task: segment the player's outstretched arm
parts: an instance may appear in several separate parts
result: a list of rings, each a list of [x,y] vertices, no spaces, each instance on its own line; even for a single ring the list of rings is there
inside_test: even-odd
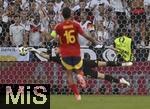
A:
[[[49,59],[49,55],[47,53],[41,52],[37,54],[41,55],[40,56],[46,59]]]
[[[49,55],[48,54],[37,50],[38,49],[32,48],[28,50],[35,53],[36,53],[42,57],[46,59],[49,59]]]

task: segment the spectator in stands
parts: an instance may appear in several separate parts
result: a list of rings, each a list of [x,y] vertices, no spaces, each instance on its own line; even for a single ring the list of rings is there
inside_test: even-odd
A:
[[[22,46],[24,41],[23,39],[24,39],[25,28],[24,27],[21,23],[20,18],[20,16],[19,15],[15,15],[14,17],[14,21],[15,23],[11,25],[10,26],[9,31],[10,39],[12,46],[16,46],[14,47],[18,46]]]
[[[27,24],[25,28],[26,30],[26,37],[25,35],[26,39],[30,39],[27,41],[26,42],[26,43],[29,42],[29,46],[39,46],[37,47],[41,46],[42,46],[42,45],[45,41],[43,37],[42,39],[41,31],[42,33],[41,28],[41,22],[39,13],[34,13],[34,14],[30,20],[29,24],[28,25]]]
[[[90,34],[90,36],[95,37],[94,31],[94,29],[95,31],[94,26],[91,21],[87,20],[87,13],[85,11],[81,11],[80,16],[80,22],[81,20],[80,24],[83,30],[88,34]],[[86,46],[90,45],[90,42],[86,39],[83,37],[79,35],[79,40],[80,46]]]
[[[56,19],[55,15],[56,15],[54,11],[52,10],[53,11],[49,11],[48,14],[48,20],[50,21],[51,20],[55,20]],[[56,20],[56,22],[57,22],[57,21]]]
[[[37,2],[33,1],[34,2],[30,2],[30,8],[29,6],[30,11],[29,12],[29,16],[33,16],[35,12],[36,13],[39,13],[39,4]]]
[[[28,10],[22,10],[21,12],[20,10],[21,23],[24,27],[25,29],[26,27],[27,26],[28,26],[30,22],[29,23],[30,17],[29,15],[28,17]],[[28,44],[28,37],[25,37],[29,35],[28,34],[25,30],[24,41],[24,45],[23,43],[24,47],[27,47],[28,46],[27,42]]]
[[[108,8],[105,15],[104,19],[103,24],[105,28],[108,32],[108,35],[109,37],[106,44],[109,45],[111,45],[114,39],[115,29],[116,31],[117,25],[116,27],[117,24],[113,16],[114,14],[111,8]]]
[[[23,10],[21,11],[20,12],[21,24],[25,27],[29,22],[28,11],[27,10]]]
[[[10,8],[9,10],[9,6],[7,9],[3,11],[2,18],[3,22],[7,22],[5,23],[11,22],[12,18],[12,13]]]
[[[105,13],[104,3],[100,4],[98,6],[98,12],[96,8],[95,9],[95,14],[97,14],[97,15],[94,19],[94,23],[97,24],[99,23],[97,22],[103,22],[104,21]]]
[[[3,0],[0,0],[0,7],[3,8]]]
[[[61,0],[56,0],[54,4],[54,5],[55,19],[57,23],[60,23],[62,20],[63,22],[63,18],[61,14],[62,9],[64,2]]]
[[[45,44],[46,37],[45,33],[49,32],[48,31],[49,19],[47,13],[47,11],[46,6],[45,8],[47,2],[42,0],[40,4],[38,5],[40,5],[39,10],[40,19],[41,25],[41,33],[42,43],[42,47],[43,47],[47,46]]]
[[[137,30],[136,26],[137,27],[141,30],[139,31],[137,32],[140,32],[141,39],[142,39],[140,44],[141,46],[145,46],[145,39],[146,31],[145,33],[146,19],[146,15],[144,7],[144,0],[128,0],[128,3],[131,9],[131,27],[132,37],[134,38],[136,35],[137,31],[136,28]],[[138,26],[139,24],[140,26],[139,28]]]
[[[58,41],[55,39],[51,39],[50,35],[48,34],[51,33],[53,31],[56,25],[57,24],[55,20],[51,20],[50,22],[49,20],[48,33],[45,33],[46,39],[46,41],[45,42],[48,50],[52,48],[50,47],[58,46]]]
[[[48,13],[52,11],[54,11],[54,3],[50,1],[50,2],[47,3],[47,9]]]
[[[109,38],[109,34],[105,27],[106,26],[104,26],[102,21],[100,21],[95,25],[97,25],[96,28],[97,26],[96,31],[95,33],[96,35],[99,42],[100,40],[101,44],[106,44]]]
[[[55,0],[54,7],[55,14],[56,13],[60,13],[62,9],[64,2],[61,0]]]
[[[127,11],[127,2],[124,0],[109,0],[111,1],[111,5],[112,9],[114,12],[116,17],[115,17],[117,21],[118,27],[119,28],[126,28],[127,24],[127,19],[126,15]]]
[[[47,40],[50,41],[49,37],[50,39],[49,34],[50,33],[52,32],[52,29],[53,31],[56,25],[57,24],[55,20],[50,20],[49,22],[48,29]]]
[[[22,10],[29,10],[29,2],[32,0],[22,0],[20,7]]]
[[[100,4],[104,4],[104,7],[107,9],[109,9],[110,5],[110,0],[100,0],[99,4],[100,2]]]
[[[14,4],[15,6],[15,12],[19,13],[22,9],[21,8],[22,1],[20,0],[15,0]]]
[[[98,0],[88,0],[87,6],[92,9],[94,10],[96,8],[100,1]]]
[[[16,13],[15,12],[15,7],[14,3],[10,2],[10,5],[9,3],[7,7],[5,11],[4,9],[4,12],[2,16],[3,21],[7,23],[11,22],[12,25],[14,22],[14,15],[18,14]]]
[[[148,24],[149,18],[149,11],[148,7],[150,3],[149,4],[149,0],[133,0],[129,2],[129,0],[128,1],[122,0],[74,0],[0,0],[0,6],[4,8],[4,12],[2,16],[2,21],[6,23],[10,26],[11,23],[14,23],[14,15],[16,15],[20,14],[21,20],[21,24],[27,28],[33,23],[31,23],[33,19],[28,17],[31,17],[38,13],[40,16],[40,24],[39,28],[40,40],[42,46],[45,41],[45,38],[43,34],[43,30],[44,31],[48,32],[48,28],[49,22],[55,20],[57,24],[58,23],[62,21],[63,19],[61,15],[61,11],[64,6],[68,6],[71,7],[74,12],[74,16],[75,20],[81,22],[82,19],[80,15],[81,14],[85,12],[87,18],[86,22],[89,21],[95,25],[96,30],[98,25],[99,27],[99,24],[103,24],[101,28],[105,28],[103,29],[107,31],[104,33],[108,33],[105,38],[109,35],[108,40],[112,41],[115,32],[114,32],[118,24],[118,28],[123,28],[127,26],[127,8],[128,8],[126,3],[130,4],[131,12],[131,19],[132,25],[131,30],[132,28],[132,35],[134,32],[133,38],[137,32],[135,27],[138,22],[141,26],[140,27],[140,31],[142,39],[141,44],[142,45],[148,44],[149,39],[145,37],[149,36],[149,22]],[[144,3],[145,5],[145,11],[143,14],[137,15],[134,9],[138,8],[141,8],[140,12],[144,8]],[[138,16],[142,16],[146,18],[147,16],[147,21],[143,19],[138,18]],[[113,15],[114,14],[118,17],[116,17],[117,22],[114,22],[114,18]],[[25,37],[26,43],[29,42],[28,37]],[[103,38],[98,37],[97,32],[95,32],[98,39],[100,40]],[[24,36],[28,36],[30,32],[28,30],[28,35]],[[6,37],[7,41],[10,38]],[[147,32],[145,32],[145,27],[147,30]],[[114,11],[116,13],[113,13],[113,9]],[[93,21],[94,18],[94,23]]]
[[[115,28],[115,23],[112,18],[112,12],[111,10],[107,10],[105,7],[105,4],[104,3],[100,3],[98,6],[98,12],[97,12],[98,14],[95,18],[94,20],[95,24],[97,30],[96,31],[97,37],[102,43],[107,42],[108,45],[112,43],[109,42],[112,42],[114,34]],[[103,35],[105,36],[102,36]]]
[[[10,2],[9,6],[8,4],[8,9],[10,17],[11,17],[16,14],[18,14],[18,12],[15,13],[15,8],[16,6],[14,2]]]
[[[80,17],[80,12],[82,11],[86,11],[87,2],[84,0],[80,0],[79,3],[80,4],[76,6],[79,8],[75,11],[76,15],[79,15]]]
[[[80,22],[80,17],[81,11],[86,12],[88,13],[89,11],[89,9],[86,9],[86,4],[87,6],[86,0],[80,0],[79,3],[79,5],[77,5],[72,9],[74,12],[74,19],[79,22]]]
[[[3,21],[3,17],[2,17],[4,13],[4,12],[3,8],[0,8],[0,48],[2,46],[6,46],[10,44],[8,44],[9,40],[8,41],[9,34],[9,29],[10,23]]]

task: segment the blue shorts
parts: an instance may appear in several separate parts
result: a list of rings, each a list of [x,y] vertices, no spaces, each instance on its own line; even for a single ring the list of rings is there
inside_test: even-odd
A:
[[[81,69],[83,64],[83,59],[82,61],[81,57],[63,57],[62,59],[61,57],[61,62],[63,66],[66,70],[77,70]]]

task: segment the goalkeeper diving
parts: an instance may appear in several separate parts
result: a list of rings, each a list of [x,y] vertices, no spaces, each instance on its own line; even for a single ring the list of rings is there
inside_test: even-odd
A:
[[[124,63],[110,61],[108,62],[101,61],[95,60],[84,60],[83,58],[83,66],[84,76],[89,77],[95,79],[103,79],[108,81],[112,83],[112,82],[120,84],[124,84],[128,86],[130,86],[130,83],[126,80],[124,78],[118,79],[114,77],[113,77],[110,75],[105,74],[96,70],[93,70],[93,68],[104,66],[131,66],[134,64],[131,62],[122,62]],[[34,48],[30,48],[29,51],[33,52],[31,53],[36,53],[42,57],[49,60],[50,61],[56,62],[57,63],[61,65],[61,61],[59,55],[59,48],[57,47],[53,50],[55,50],[56,56],[52,56],[52,50],[50,50],[47,52],[42,52]]]

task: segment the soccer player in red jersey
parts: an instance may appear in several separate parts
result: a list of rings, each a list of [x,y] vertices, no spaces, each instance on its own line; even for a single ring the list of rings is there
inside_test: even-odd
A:
[[[77,73],[77,77],[79,81],[80,82],[82,87],[86,87],[86,83],[83,77],[83,73],[84,74],[82,70],[82,66],[83,62],[80,55],[80,46],[78,40],[78,34],[82,35],[84,37],[91,42],[96,44],[98,42],[91,37],[86,34],[82,29],[78,23],[72,20],[71,19],[71,9],[67,7],[66,7],[62,10],[62,14],[64,18],[64,21],[61,23],[57,25],[56,24],[55,31],[58,36],[60,51],[61,61],[63,66],[66,70],[67,72],[68,82],[70,87],[74,93],[75,96],[77,100],[81,100],[81,96],[80,95],[77,87],[73,80],[72,71],[75,71]],[[55,34],[51,34],[53,38],[53,36]]]

